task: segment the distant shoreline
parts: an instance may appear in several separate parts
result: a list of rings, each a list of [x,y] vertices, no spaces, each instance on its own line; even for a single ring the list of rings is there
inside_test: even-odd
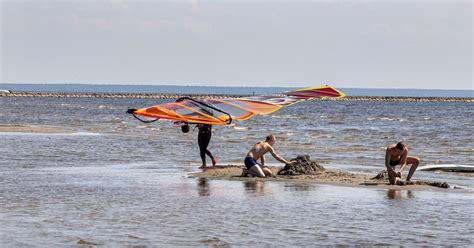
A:
[[[119,98],[142,99],[175,99],[184,96],[190,96],[198,98],[231,98],[246,97],[251,95],[218,94],[181,94],[159,93],[101,93],[79,92],[19,92],[4,93],[0,91],[0,97],[45,97],[68,98]],[[474,102],[474,97],[415,97],[393,96],[347,96],[343,98],[331,98],[315,99],[322,101],[369,101],[392,102]]]

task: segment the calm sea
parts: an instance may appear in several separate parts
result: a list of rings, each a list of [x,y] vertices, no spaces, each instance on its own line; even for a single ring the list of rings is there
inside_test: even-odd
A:
[[[444,181],[464,189],[441,191],[435,189],[428,191],[392,190],[368,187],[344,187],[292,182],[253,181],[247,182],[197,179],[190,176],[200,164],[196,129],[185,135],[166,120],[148,124],[141,123],[125,113],[127,109],[154,105],[166,101],[153,99],[133,99],[0,97],[0,127],[9,132],[0,132],[0,247],[32,246],[51,247],[75,246],[82,243],[112,247],[135,246],[211,246],[290,246],[346,245],[363,246],[469,246],[474,245],[474,182],[472,173],[451,173],[417,172],[412,180]],[[388,144],[403,140],[410,146],[410,154],[421,157],[422,164],[473,164],[474,140],[474,112],[473,103],[308,101],[290,106],[267,116],[259,116],[225,127],[215,125],[210,147],[221,165],[240,164],[250,146],[270,133],[277,135],[276,151],[288,160],[300,154],[307,154],[327,168],[374,175],[384,169],[384,150]],[[19,126],[31,129],[35,132],[17,131]],[[279,164],[272,158],[267,158],[271,164]]]
[[[113,93],[149,93],[194,94],[230,94],[237,95],[268,94],[279,93],[297,89],[293,87],[228,87],[206,86],[186,86],[164,85],[109,85],[75,84],[12,84],[0,83],[0,89],[6,89],[14,91],[52,92],[90,92]],[[436,90],[414,89],[371,89],[349,88],[337,88],[349,96],[395,96],[418,97],[474,97],[474,90]]]

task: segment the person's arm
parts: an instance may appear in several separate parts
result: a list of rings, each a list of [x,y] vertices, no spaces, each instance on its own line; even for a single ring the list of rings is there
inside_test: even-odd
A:
[[[400,163],[400,167],[399,172],[401,177],[401,173],[402,173],[404,168],[406,165],[407,155],[408,151],[406,148],[401,158]]]
[[[265,166],[265,155],[262,155],[261,158],[261,165],[262,167]]]
[[[282,163],[287,164],[291,163],[289,162],[277,154],[273,148],[274,147],[269,146],[269,150],[272,155],[274,158]]]

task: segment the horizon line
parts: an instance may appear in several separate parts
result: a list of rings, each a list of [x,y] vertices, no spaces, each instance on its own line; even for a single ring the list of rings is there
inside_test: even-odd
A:
[[[23,85],[80,85],[103,86],[161,86],[184,87],[216,87],[239,88],[301,88],[328,85],[323,83],[321,84],[309,86],[233,86],[211,85],[188,85],[166,84],[137,84],[115,83],[56,83],[58,82],[50,83],[40,83],[22,82],[20,83],[16,82],[13,83],[9,82],[5,83],[0,81],[0,84]],[[387,90],[447,90],[452,91],[456,90],[465,91],[474,91],[474,89],[450,89],[428,88],[383,88],[361,87],[340,87],[331,85],[329,86],[336,87],[342,89],[364,89]]]

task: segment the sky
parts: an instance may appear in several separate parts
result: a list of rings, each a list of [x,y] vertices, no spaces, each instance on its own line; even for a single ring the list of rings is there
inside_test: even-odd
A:
[[[65,83],[165,85],[248,86],[270,86],[297,87],[327,84],[337,87],[366,88],[473,89],[473,16],[474,0],[417,0],[339,1],[335,0],[303,1],[216,0],[212,1],[182,0],[169,1],[69,0],[0,0],[0,83]]]

